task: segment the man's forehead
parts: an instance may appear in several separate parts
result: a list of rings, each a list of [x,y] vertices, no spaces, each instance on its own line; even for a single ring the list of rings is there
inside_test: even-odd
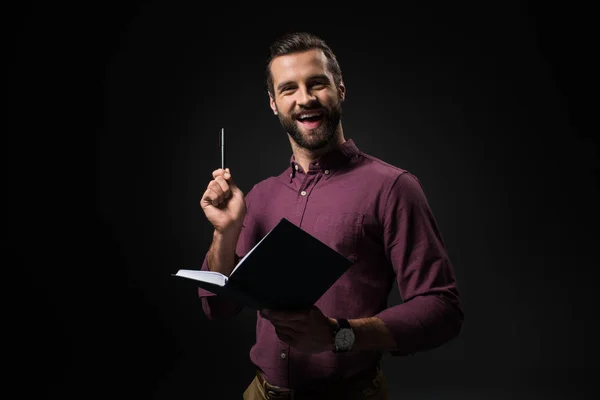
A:
[[[327,58],[321,49],[312,49],[307,51],[288,54],[274,58],[271,64],[271,72],[275,82],[289,79],[295,76],[299,76],[307,74],[328,74],[327,68],[328,62]]]

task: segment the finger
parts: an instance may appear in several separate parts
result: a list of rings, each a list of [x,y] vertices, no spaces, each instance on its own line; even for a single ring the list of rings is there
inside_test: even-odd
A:
[[[289,332],[282,330],[276,330],[276,334],[280,340],[281,340],[288,344],[292,344],[296,342],[295,334],[293,332]]]
[[[271,324],[277,329],[282,329],[291,331],[296,332],[301,332],[305,331],[309,324],[305,321],[298,321],[290,320],[292,321],[277,319],[270,319]]]
[[[284,311],[266,310],[261,311],[268,319],[278,321],[305,321],[308,316],[308,312],[300,312]]]
[[[215,181],[211,181],[211,182],[207,188],[207,196],[211,201],[211,203],[215,206],[217,206],[224,201],[224,196],[222,191],[220,187]]]
[[[221,186],[217,181],[218,180],[214,180],[210,181],[207,187],[207,189],[211,190],[217,194],[217,196],[222,197],[223,197],[224,193],[224,192]]]
[[[210,205],[216,206],[217,202],[217,196],[212,190],[208,189],[204,192],[204,193],[201,199],[201,206],[204,207]]]
[[[278,335],[278,338],[282,341],[289,345],[294,345],[295,343],[294,339],[291,337],[284,335]]]
[[[225,169],[222,169],[220,168],[213,171],[212,174],[213,179],[215,179],[219,176],[223,176],[225,172]]]
[[[297,336],[300,332],[297,331],[292,328],[284,326],[274,326],[276,332],[287,335],[293,337]]]
[[[278,328],[283,329],[290,330],[294,332],[303,332],[306,328],[308,325],[306,322],[302,321],[295,321],[275,320],[270,320],[273,325]]]
[[[223,177],[227,182],[232,192],[233,191],[240,191],[237,185],[233,180],[231,172],[229,168],[226,168],[224,173],[223,176]]]
[[[215,178],[216,183],[217,182],[224,194],[224,198],[229,198],[231,194],[230,188],[229,185],[225,179],[221,176],[217,176],[217,178]]]

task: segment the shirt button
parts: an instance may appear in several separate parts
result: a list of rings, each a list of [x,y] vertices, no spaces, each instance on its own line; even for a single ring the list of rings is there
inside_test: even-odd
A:
[[[301,194],[303,196],[307,195],[306,194],[306,191],[302,191]]]
[[[282,359],[285,359],[286,357],[286,353],[284,352],[283,351],[280,355]]]
[[[295,165],[295,170],[298,170],[298,165]]]
[[[329,174],[329,170],[325,170],[324,172],[326,175]]]

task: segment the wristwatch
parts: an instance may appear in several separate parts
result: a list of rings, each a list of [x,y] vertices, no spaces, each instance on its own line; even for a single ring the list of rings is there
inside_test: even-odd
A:
[[[336,320],[338,324],[333,336],[333,352],[336,353],[346,352],[352,349],[355,339],[355,334],[353,329],[349,323],[347,319],[340,318]]]

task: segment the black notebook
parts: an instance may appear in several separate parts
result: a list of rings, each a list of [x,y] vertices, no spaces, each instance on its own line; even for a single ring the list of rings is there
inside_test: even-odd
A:
[[[229,277],[214,271],[208,271],[181,269],[173,276],[185,279],[217,295],[226,296],[241,305],[258,310],[265,308],[281,310],[294,310],[307,309],[314,305],[317,301],[353,263],[353,262],[283,217],[275,227],[264,236],[236,265]]]

